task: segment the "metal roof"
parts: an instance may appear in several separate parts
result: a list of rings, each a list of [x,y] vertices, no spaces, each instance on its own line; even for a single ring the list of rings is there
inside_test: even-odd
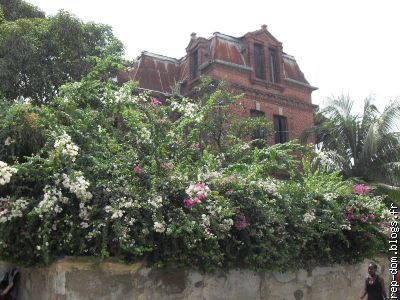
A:
[[[171,93],[174,86],[179,82],[183,82],[189,78],[190,70],[190,65],[188,55],[180,59],[173,58],[145,51],[143,51],[136,63],[132,68],[121,73],[118,77],[119,82],[124,82],[128,80],[138,81],[141,88],[167,93]],[[219,33],[215,33],[208,39],[197,37],[193,34],[188,49],[190,52],[190,47],[200,40],[208,48],[204,50],[207,54],[201,64],[204,66],[215,63],[222,63],[230,66],[247,69],[252,69],[248,62],[248,53],[244,40],[247,34],[243,37],[237,38],[227,35]],[[283,64],[283,79],[292,83],[315,89],[309,85],[293,56],[284,53],[282,54]],[[262,29],[253,32],[258,34],[264,30],[266,33],[266,27]]]

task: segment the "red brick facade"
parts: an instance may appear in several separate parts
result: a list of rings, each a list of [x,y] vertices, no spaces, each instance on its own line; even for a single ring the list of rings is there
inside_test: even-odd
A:
[[[224,79],[230,82],[233,89],[239,93],[244,95],[242,101],[249,117],[251,109],[263,112],[269,121],[274,122],[274,115],[286,117],[286,121],[289,139],[298,138],[303,130],[313,125],[313,106],[311,100],[311,92],[316,89],[308,83],[293,56],[288,55],[282,51],[282,44],[271,35],[265,25],[259,30],[250,32],[239,38],[217,33],[208,39],[202,38],[192,34],[190,42],[186,49],[187,55],[179,60],[146,52],[142,53],[133,67],[119,75],[119,82],[131,80],[137,81],[141,88],[169,94],[177,90],[185,96],[191,96],[194,87],[199,83],[199,76],[207,75],[216,80]]]

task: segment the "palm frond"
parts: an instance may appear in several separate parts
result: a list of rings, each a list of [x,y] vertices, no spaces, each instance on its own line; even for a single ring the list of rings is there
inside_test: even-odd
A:
[[[322,145],[321,149],[325,151],[333,150],[341,157],[341,161],[343,172],[350,176],[361,177],[368,180],[378,180],[385,183],[393,183],[396,176],[392,175],[395,166],[400,162],[400,133],[393,130],[396,124],[400,119],[400,100],[392,101],[384,110],[381,115],[373,102],[373,98],[367,97],[364,101],[364,109],[363,114],[352,114],[353,102],[349,96],[342,95],[336,98],[329,98],[326,107],[321,112],[323,122],[314,126],[304,133],[304,137],[311,134],[318,135],[318,142]],[[400,174],[400,170],[395,174]],[[400,175],[398,179],[400,182]]]
[[[399,130],[398,126],[400,125],[399,123],[400,119],[400,98],[399,98],[392,101],[387,105],[379,118],[379,131],[382,133],[394,132]]]

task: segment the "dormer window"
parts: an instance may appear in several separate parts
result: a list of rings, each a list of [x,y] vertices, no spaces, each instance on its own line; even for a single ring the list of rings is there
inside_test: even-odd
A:
[[[254,54],[255,70],[255,74],[256,78],[261,79],[265,79],[265,71],[264,52],[264,48],[262,44],[255,43],[254,46]]]
[[[269,50],[269,63],[270,77],[270,81],[273,83],[278,83],[279,81],[279,70],[277,53],[275,49],[271,48]]]
[[[192,54],[191,60],[192,70],[192,79],[194,79],[198,77],[199,76],[198,59],[198,50],[195,50]]]

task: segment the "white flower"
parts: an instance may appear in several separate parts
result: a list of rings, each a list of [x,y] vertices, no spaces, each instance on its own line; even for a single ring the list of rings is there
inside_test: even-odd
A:
[[[79,225],[84,229],[85,229],[89,227],[89,224],[87,222],[83,222]]]
[[[58,190],[54,187],[49,186],[45,186],[44,191],[44,195],[42,201],[40,201],[38,205],[35,209],[36,213],[38,213],[40,218],[42,218],[44,214],[49,213],[53,211],[56,213],[60,213],[62,211],[62,207],[57,204],[60,203],[68,203],[68,198],[64,197],[61,191],[62,190]]]
[[[194,103],[190,102],[190,100],[186,98],[182,98],[180,103],[173,101],[171,102],[171,106],[172,110],[181,113],[184,117],[192,119],[195,119],[196,122],[200,122],[202,120],[203,116],[199,115],[195,116],[199,111],[199,105],[198,105]]]
[[[303,219],[305,223],[309,223],[315,220],[316,219],[315,215],[313,211],[309,212],[308,212],[304,214]]]
[[[71,137],[64,131],[61,136],[59,136],[56,140],[54,144],[54,148],[58,151],[64,156],[69,157],[74,161],[75,161],[77,154],[78,156],[79,147],[75,144],[72,141]]]
[[[62,174],[63,180],[62,184],[65,188],[69,189],[69,191],[77,196],[77,198],[83,201],[89,200],[94,196],[89,192],[87,190],[90,184],[85,178],[82,173],[83,172],[76,172],[69,176],[66,174]]]
[[[202,199],[207,196],[207,195],[210,191],[209,187],[205,184],[201,182],[193,184],[192,184],[185,190],[186,194],[193,198],[199,197]]]
[[[340,226],[342,227],[341,228],[345,230],[351,230],[351,225],[349,224],[344,224]]]
[[[326,169],[329,170],[334,170],[338,169],[338,166],[334,159],[337,155],[338,154],[334,151],[321,151],[317,153],[317,159],[319,159],[319,163],[321,167]]]
[[[151,134],[150,130],[145,127],[142,127],[140,131],[139,130],[139,134],[141,141],[142,142],[147,143],[151,142]]]
[[[157,209],[163,206],[162,198],[161,196],[157,196],[155,197],[154,197],[148,200],[148,204],[149,204],[155,208],[156,209]]]
[[[264,181],[259,181],[259,186],[266,192],[271,195],[277,195],[278,193],[276,184],[271,180],[262,180]]]
[[[91,210],[91,208],[90,206],[86,206],[84,202],[80,202],[79,205],[80,210],[79,215],[80,218],[87,221],[89,220],[89,210]]]
[[[161,233],[164,232],[166,230],[165,225],[163,222],[156,222],[158,221],[154,222],[154,226],[153,227],[156,233],[157,232]]]
[[[121,210],[117,210],[114,212],[113,213],[111,217],[111,219],[117,219],[122,217],[123,215],[123,211]]]
[[[1,201],[7,201],[7,204],[5,204],[9,207],[0,211],[0,223],[4,223],[8,221],[11,221],[12,219],[22,217],[24,212],[26,209],[29,203],[29,199],[25,198],[21,198],[14,201],[11,201],[9,197],[7,198],[0,198]]]
[[[228,218],[230,219],[224,219],[220,225],[219,224],[221,231],[222,231],[226,232],[230,230],[234,223],[232,219]]]
[[[12,137],[7,137],[4,143],[5,146],[8,146],[15,142],[16,141],[11,138]]]
[[[327,201],[331,201],[337,198],[337,195],[333,193],[327,193],[323,195],[323,198]]]
[[[0,185],[4,185],[10,182],[12,175],[12,174],[17,172],[17,169],[13,167],[8,166],[6,162],[0,161]]]
[[[117,90],[114,94],[113,100],[115,104],[122,103],[137,103],[141,100],[141,95],[137,96],[132,94],[131,86],[128,84],[124,84],[121,88]],[[105,100],[113,99],[111,97],[106,97]]]
[[[204,214],[202,214],[201,219],[202,219],[201,224],[204,227],[209,227],[210,225],[210,217]]]

